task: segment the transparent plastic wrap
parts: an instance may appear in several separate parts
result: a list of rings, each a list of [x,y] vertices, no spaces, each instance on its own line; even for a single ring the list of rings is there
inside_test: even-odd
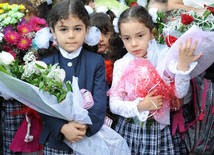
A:
[[[0,71],[0,92],[5,92],[2,94],[6,94],[7,98],[9,96],[17,100],[35,110],[41,113],[52,116],[58,118],[70,121],[74,120],[74,121],[86,124],[91,124],[90,118],[88,115],[88,110],[84,109],[83,100],[81,93],[78,86],[77,78],[73,77],[73,81],[72,86],[73,92],[68,92],[67,96],[62,102],[58,103],[56,97],[46,92],[41,91],[36,87],[4,73]],[[104,125],[100,130],[100,131],[91,137],[86,137],[77,143],[70,143],[65,140],[65,143],[69,145],[77,154],[98,155],[105,153],[109,155],[113,153],[116,155],[120,155],[122,151],[122,153],[126,155],[131,154],[129,150],[128,146],[126,142],[120,135],[110,128]],[[96,150],[96,152],[92,151]]]

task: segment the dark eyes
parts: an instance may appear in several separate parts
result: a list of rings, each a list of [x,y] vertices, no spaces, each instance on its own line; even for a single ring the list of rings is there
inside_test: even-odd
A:
[[[64,31],[63,32],[67,30],[65,28],[61,28],[63,29],[60,29],[60,31]]]
[[[122,38],[127,41],[129,40],[128,36],[127,38]]]
[[[104,36],[108,36],[110,34],[106,32],[107,33],[104,33],[103,32]]]
[[[82,29],[80,28],[75,28],[75,31],[80,31]]]

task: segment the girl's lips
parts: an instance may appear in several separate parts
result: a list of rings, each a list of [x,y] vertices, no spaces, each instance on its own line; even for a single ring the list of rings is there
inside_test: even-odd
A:
[[[134,50],[133,53],[137,53],[141,50]]]

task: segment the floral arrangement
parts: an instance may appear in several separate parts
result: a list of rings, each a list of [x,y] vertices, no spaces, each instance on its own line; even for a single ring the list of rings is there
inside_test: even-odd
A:
[[[68,91],[72,91],[71,83],[70,82],[66,82],[64,86],[65,72],[64,70],[59,68],[58,64],[52,65],[47,66],[44,62],[40,61],[36,61],[36,57],[35,57],[33,52],[30,52],[25,55],[23,59],[24,61],[24,66],[23,64],[19,65],[17,60],[15,60],[13,56],[9,53],[3,51],[0,55],[0,71],[4,72],[12,76],[22,80],[26,82],[35,86],[39,87],[40,90],[47,91],[51,94],[49,95],[55,95],[57,98],[58,103],[65,99],[66,96]]]
[[[156,21],[157,25],[155,29],[155,38],[159,44],[164,44],[166,43],[170,48],[172,45],[177,39],[179,37],[185,32],[190,29],[193,25],[195,25],[202,29],[204,31],[214,31],[214,4],[210,4],[212,5],[205,6],[205,11],[201,13],[200,13],[196,11],[188,11],[188,12],[181,9],[177,10],[172,10],[168,17],[164,14],[160,12],[157,12],[155,16]],[[164,23],[164,18],[169,22]]]
[[[10,53],[16,58],[20,64],[24,61],[22,59],[25,54],[29,51],[34,51],[35,53],[35,48],[31,45],[33,45],[32,42],[36,32],[44,27],[47,27],[47,22],[43,19],[38,17],[34,17],[29,20],[30,21],[25,21],[24,16],[25,16],[24,12],[25,13],[29,12],[24,10],[27,9],[22,5],[18,5],[16,4],[10,5],[7,3],[0,3],[0,49],[1,51],[5,51]]]
[[[164,36],[166,36],[165,40],[167,45],[170,47],[177,39],[179,37],[185,32],[190,29],[193,25],[195,25],[202,29],[204,31],[209,31],[207,32],[214,31],[214,15],[213,17],[214,11],[214,4],[212,4],[208,6],[205,5],[206,10],[204,12],[200,13],[196,11],[191,11],[187,12],[181,9],[176,11],[174,10],[172,11],[170,16],[168,17],[168,21],[164,27],[163,33],[164,31]]]

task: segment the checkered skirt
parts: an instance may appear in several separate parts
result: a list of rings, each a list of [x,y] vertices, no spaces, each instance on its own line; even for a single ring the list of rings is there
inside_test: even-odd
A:
[[[174,151],[171,134],[169,127],[170,126],[167,126],[163,129],[161,131],[159,123],[155,121],[151,122],[150,130],[146,125],[141,126],[139,123],[127,122],[127,119],[123,118],[124,117],[119,117],[119,119],[115,129],[127,142],[130,149],[132,155],[174,155]]]
[[[16,100],[3,100],[1,111],[2,120],[2,125],[3,143],[3,154],[6,155],[18,155],[22,153],[16,153],[10,150],[9,147],[11,143],[14,136],[15,136],[16,132],[21,124],[24,118],[24,116],[23,114],[15,115],[11,115],[11,112],[16,111],[22,110],[24,108],[22,104]]]

